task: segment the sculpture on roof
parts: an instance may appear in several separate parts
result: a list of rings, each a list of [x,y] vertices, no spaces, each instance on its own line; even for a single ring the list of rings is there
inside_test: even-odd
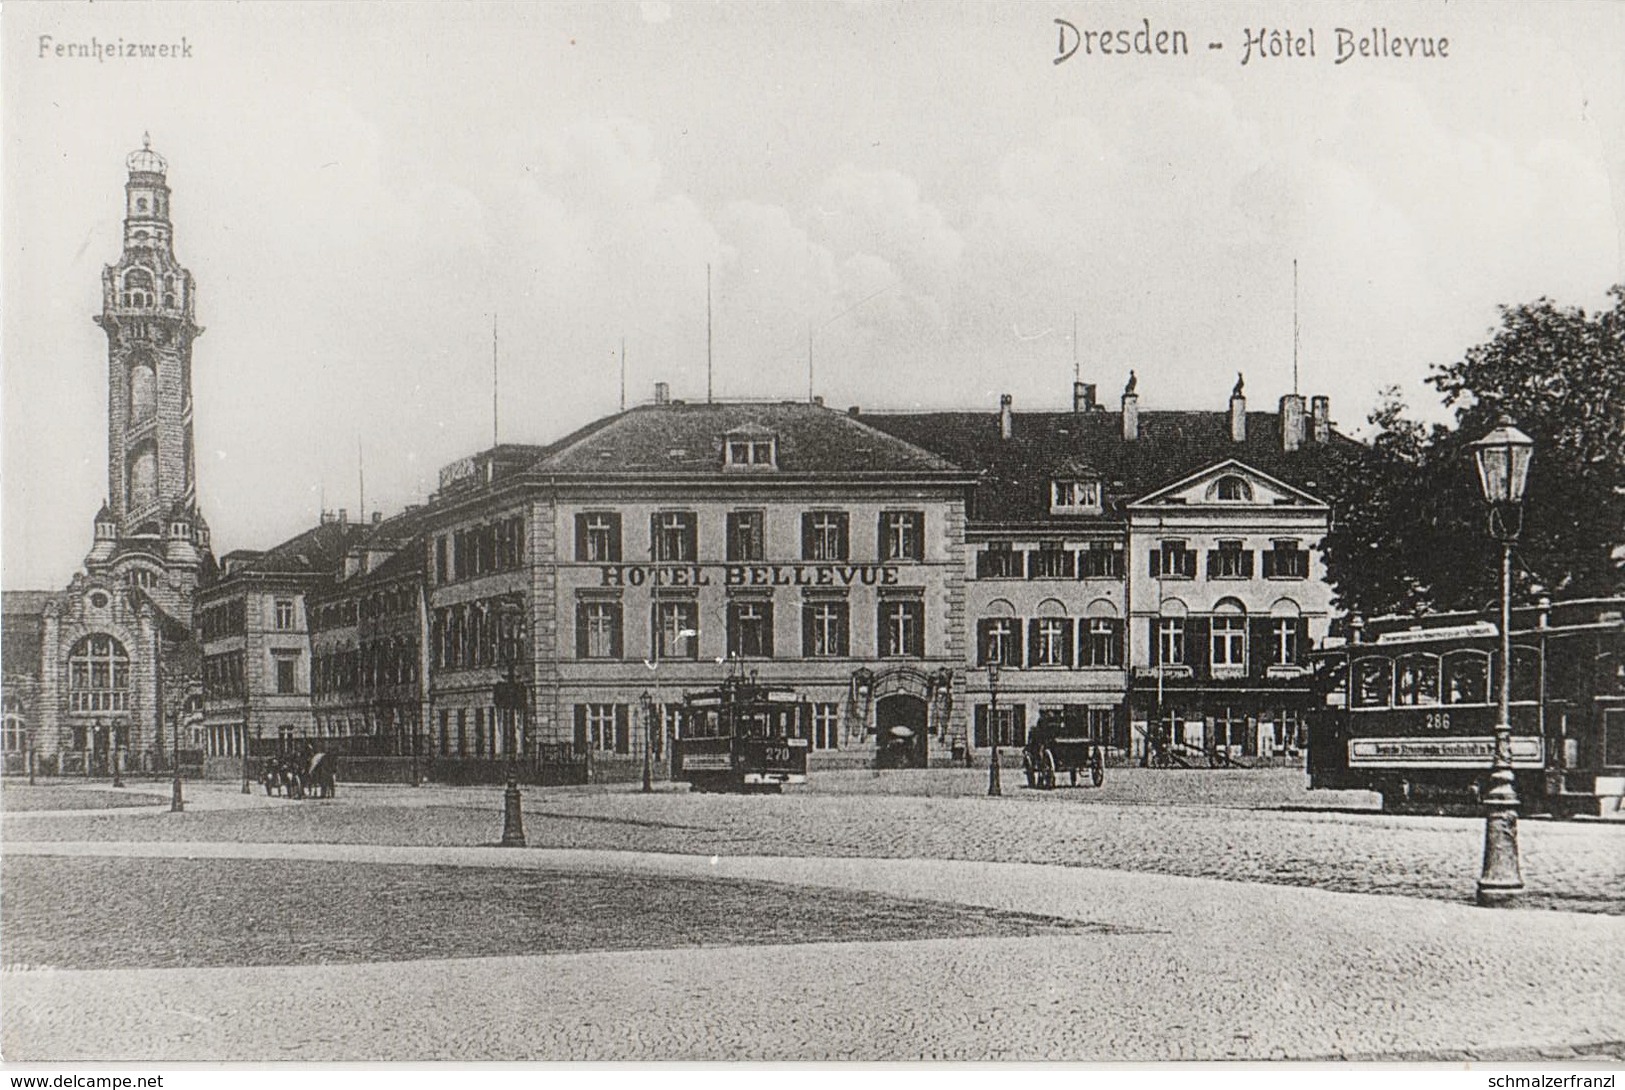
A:
[[[1237,380],[1232,392],[1232,398],[1239,398],[1243,396],[1243,390],[1244,382],[1242,373],[1238,371]]]
[[[1123,391],[1124,396],[1135,395],[1137,387],[1137,377],[1134,371],[1131,369],[1127,382]]]

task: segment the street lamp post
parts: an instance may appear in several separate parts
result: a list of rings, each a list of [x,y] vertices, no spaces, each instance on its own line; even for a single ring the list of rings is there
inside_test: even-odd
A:
[[[1472,445],[1483,496],[1489,507],[1489,534],[1502,545],[1500,624],[1500,662],[1498,708],[1489,791],[1484,795],[1485,833],[1482,873],[1477,886],[1477,902],[1485,907],[1510,905],[1523,888],[1517,840],[1517,797],[1513,767],[1510,713],[1511,677],[1511,553],[1522,526],[1522,501],[1534,444],[1503,415],[1495,429]]]
[[[653,731],[652,727],[654,711],[653,701],[649,692],[645,690],[640,697],[640,702],[645,730],[642,771],[642,793],[652,793],[652,755],[651,751]]]
[[[507,779],[504,795],[504,822],[500,847],[525,847],[527,842],[523,827],[521,794],[517,782],[515,715],[524,705],[524,688],[517,680],[518,643],[523,629],[522,607],[511,601],[504,604],[503,613],[508,629],[506,682],[498,686],[497,707],[502,710],[504,721],[504,744],[507,756]]]
[[[250,781],[251,777],[250,764],[250,745],[248,728],[246,720],[242,727],[242,743],[243,757],[241,793],[246,795],[251,793]]]
[[[998,747],[1000,727],[997,702],[999,675],[999,664],[995,661],[988,664],[988,673],[990,700],[989,724],[991,748],[988,792],[988,796],[1002,796],[1002,790]]]
[[[171,812],[184,812],[184,804],[179,757],[179,745],[180,723],[178,719],[172,725],[172,736],[173,764]]]
[[[28,782],[32,787],[35,783],[36,755],[34,741],[34,733],[32,729],[26,731],[25,742],[27,749],[27,760]]]
[[[413,711],[410,724],[411,733],[410,756],[410,785],[415,788],[420,787],[419,755],[421,706]]]
[[[121,725],[116,722],[110,726],[111,757],[113,769],[112,787],[123,788],[125,785],[122,779],[120,757],[121,753],[122,729]]]

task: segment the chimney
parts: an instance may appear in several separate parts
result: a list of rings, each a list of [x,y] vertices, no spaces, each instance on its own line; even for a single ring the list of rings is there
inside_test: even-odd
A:
[[[655,382],[654,404],[659,405],[666,405],[670,403],[669,386],[667,382]]]
[[[371,520],[372,524],[377,525],[381,523],[382,519],[381,511],[374,511],[371,515]]]
[[[1013,430],[1012,407],[1012,396],[1008,394],[1002,394],[1000,398],[999,424],[1001,438],[1007,440],[1012,437]]]
[[[1090,383],[1074,382],[1073,387],[1073,413],[1084,413],[1092,411],[1096,406],[1096,386]]]
[[[337,521],[339,525],[344,526],[348,525],[348,513],[346,508],[339,508],[337,516]]]
[[[1304,399],[1300,394],[1289,394],[1281,397],[1279,414],[1281,433],[1282,449],[1289,452],[1298,450],[1304,439],[1305,420]]]
[[[1324,395],[1317,395],[1311,398],[1311,408],[1312,440],[1318,444],[1329,444],[1330,432],[1329,409],[1329,398]]]
[[[812,400],[813,405],[820,408],[824,407],[824,399],[822,395],[817,395]]]
[[[1229,418],[1231,439],[1235,442],[1244,442],[1246,437],[1246,403],[1243,391],[1243,378],[1238,372],[1238,378],[1229,401]]]
[[[856,405],[848,406],[847,415],[852,418],[856,418],[860,416],[860,406]]]

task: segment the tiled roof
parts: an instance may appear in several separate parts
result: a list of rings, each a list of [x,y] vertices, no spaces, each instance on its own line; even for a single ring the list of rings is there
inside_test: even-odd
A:
[[[349,547],[360,542],[372,527],[355,523],[334,521],[322,523],[246,561],[231,574],[326,574],[340,568]]]
[[[971,505],[971,522],[1036,522],[1050,520],[1048,482],[1053,478],[1094,474],[1103,484],[1106,517],[1119,516],[1122,505],[1203,469],[1233,459],[1312,494],[1343,454],[1364,449],[1358,443],[1334,432],[1330,443],[1320,445],[1307,438],[1296,452],[1283,451],[1277,413],[1248,412],[1245,441],[1232,441],[1228,412],[1174,411],[1140,411],[1137,439],[1124,440],[1120,413],[1096,411],[1084,413],[1056,412],[1013,413],[1011,439],[1002,439],[997,412],[944,412],[909,414],[864,413],[860,419],[976,473],[980,477]]]
[[[723,467],[723,442],[729,432],[772,433],[777,439],[777,472],[781,474],[958,474],[950,461],[846,414],[808,403],[671,403],[641,406],[607,418],[556,444],[554,451],[532,465],[532,472],[622,477],[632,475],[744,476],[757,470],[731,471]]]
[[[422,573],[424,569],[424,551],[421,538],[414,538],[400,545],[392,555],[369,571],[354,578],[349,583],[371,585],[387,582],[404,575]]]

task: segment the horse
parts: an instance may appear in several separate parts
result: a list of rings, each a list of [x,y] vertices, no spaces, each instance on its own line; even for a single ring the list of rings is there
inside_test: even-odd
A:
[[[335,797],[336,791],[336,757],[325,752],[319,752],[312,755],[308,764],[307,779],[315,796],[319,798],[328,799]]]
[[[264,786],[267,796],[280,793],[286,793],[286,783],[282,762],[274,757],[266,759],[262,767],[261,781]]]

